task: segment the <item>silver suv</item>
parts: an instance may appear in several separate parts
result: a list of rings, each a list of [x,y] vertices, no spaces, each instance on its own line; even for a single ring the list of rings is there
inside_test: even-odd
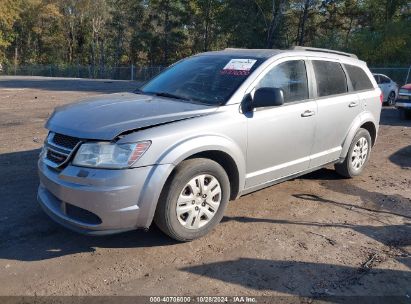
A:
[[[210,231],[222,218],[228,202],[240,196],[332,164],[341,175],[348,177],[359,175],[363,170],[377,137],[381,107],[381,92],[367,66],[353,55],[328,50],[299,48],[292,50],[263,50],[231,49],[200,54],[183,60],[171,66],[134,93],[122,93],[97,97],[56,109],[46,124],[49,131],[38,163],[40,179],[38,199],[45,211],[56,221],[69,228],[88,234],[106,234],[141,228],[148,228],[154,220],[159,228],[174,239],[186,241],[201,237]]]

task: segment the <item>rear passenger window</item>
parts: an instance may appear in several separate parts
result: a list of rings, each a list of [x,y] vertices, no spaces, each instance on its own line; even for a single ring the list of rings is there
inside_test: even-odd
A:
[[[293,61],[288,61],[280,64],[276,66],[265,75],[261,80],[257,86],[256,89],[263,87],[279,88],[283,90],[284,94],[284,100],[286,103],[308,99],[308,89],[307,76],[305,64],[304,60],[295,60]]]
[[[370,89],[373,89],[373,86],[369,78],[363,69],[356,66],[346,64],[344,65],[346,69],[352,84],[354,91],[358,91]]]
[[[347,83],[345,74],[340,64],[336,62],[322,61],[318,61],[313,61],[313,65],[316,77],[317,85],[318,96],[320,97],[333,95],[340,94],[347,92]]]

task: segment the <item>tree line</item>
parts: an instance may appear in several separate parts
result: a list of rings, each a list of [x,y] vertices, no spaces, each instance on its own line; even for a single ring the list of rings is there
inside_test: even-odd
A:
[[[0,63],[13,65],[36,64],[115,66],[134,64],[142,66],[168,65],[182,58],[199,52],[222,49],[228,47],[253,48],[289,48],[296,45],[328,48],[355,53],[362,59],[373,65],[405,65],[411,63],[411,3],[407,0],[203,0],[0,0]]]

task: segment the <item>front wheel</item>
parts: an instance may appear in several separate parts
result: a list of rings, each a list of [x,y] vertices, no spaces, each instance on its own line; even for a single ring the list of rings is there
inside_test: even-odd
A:
[[[230,186],[229,179],[224,169],[217,163],[208,159],[199,158],[187,160],[178,165],[163,190],[159,200],[154,220],[157,226],[165,233],[171,237],[179,241],[190,241],[202,237],[221,221],[230,196]]]
[[[350,146],[349,150],[345,159],[343,163],[336,164],[335,166],[336,172],[345,177],[351,178],[357,176],[361,174],[365,166],[368,161],[371,150],[372,143],[370,134],[366,129],[360,128],[357,132]]]

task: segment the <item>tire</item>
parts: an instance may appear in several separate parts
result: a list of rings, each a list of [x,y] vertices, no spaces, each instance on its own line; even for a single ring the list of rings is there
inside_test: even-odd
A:
[[[365,167],[369,159],[370,154],[372,145],[371,137],[369,133],[366,129],[360,128],[355,135],[351,144],[344,162],[335,165],[336,172],[344,177],[351,178],[360,175]]]
[[[389,94],[388,99],[387,97],[387,102],[386,102],[388,106],[393,106],[395,103],[395,92],[391,91]]]
[[[202,237],[211,231],[221,220],[229,200],[230,194],[230,183],[226,172],[217,162],[203,158],[196,158],[187,160],[178,165],[164,187],[158,203],[154,219],[155,224],[166,234],[177,241],[190,241]],[[202,181],[202,190],[199,186],[200,181]],[[206,189],[211,185],[210,189]]]

